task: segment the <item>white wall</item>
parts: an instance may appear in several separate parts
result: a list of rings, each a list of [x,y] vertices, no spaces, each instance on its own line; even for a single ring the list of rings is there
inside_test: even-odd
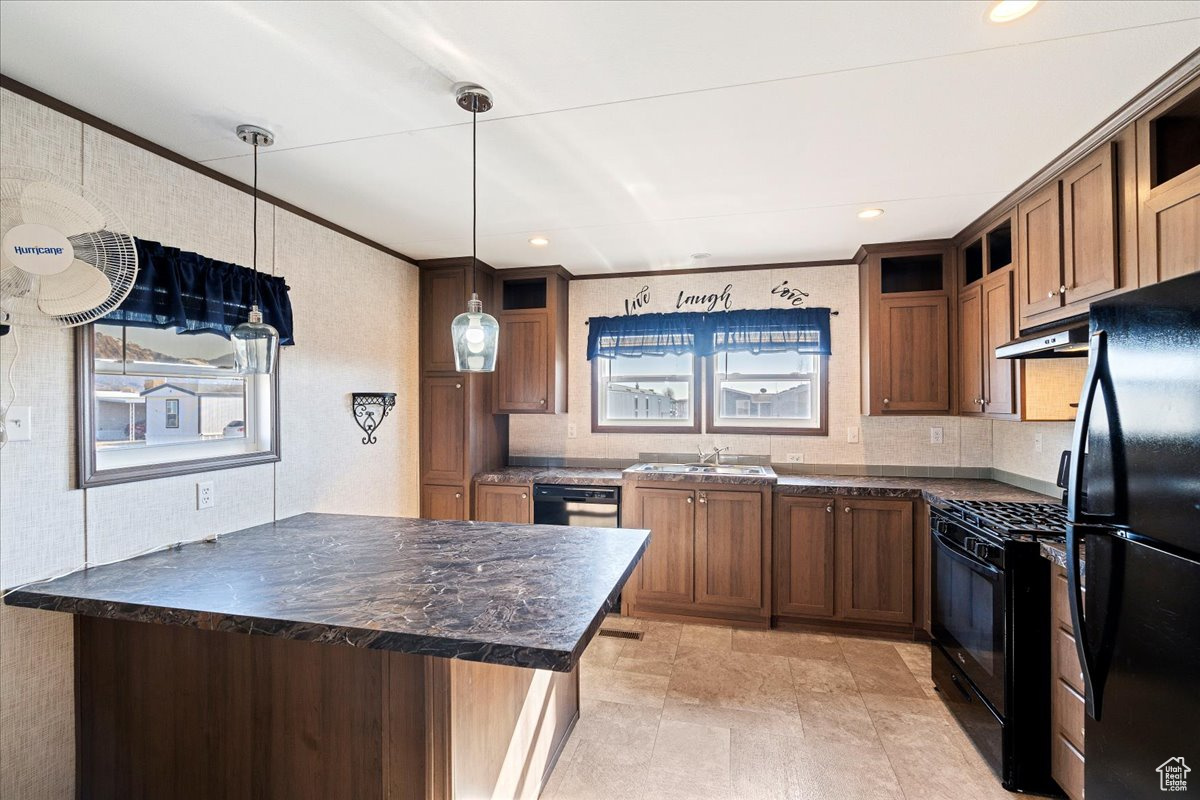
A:
[[[33,442],[12,442],[0,451],[0,586],[6,588],[76,569],[85,563],[125,558],[152,547],[235,530],[307,511],[408,515],[417,514],[417,268],[266,203],[259,204],[259,267],[289,280],[297,345],[281,350],[282,462],[87,490],[75,489],[74,351],[72,332],[19,329],[20,351],[15,374],[19,404],[33,406]],[[233,263],[251,263],[250,196],[4,90],[0,94],[0,161],[5,166],[34,166],[83,183],[107,202],[136,235]],[[0,797],[36,800],[74,797],[74,765],[71,618],[67,615],[0,607]],[[364,446],[350,410],[351,391],[397,391],[397,407],[379,431],[379,444]],[[201,512],[195,510],[195,482],[213,480],[217,507]],[[6,370],[14,355],[14,336],[0,338],[0,367]],[[260,164],[269,184],[269,153]]]
[[[897,465],[921,467],[997,467],[1041,480],[1053,481],[1062,440],[1070,435],[1071,423],[1003,423],[957,416],[868,417],[860,415],[860,366],[858,268],[850,264],[799,268],[581,280],[571,282],[569,320],[568,413],[554,416],[512,415],[510,422],[510,454],[514,456],[617,459],[631,460],[646,452],[692,452],[696,447],[729,446],[733,453],[766,456],[779,465],[787,462],[789,454],[800,454],[806,464],[869,465]],[[803,305],[830,308],[840,313],[831,319],[832,355],[829,361],[829,435],[645,434],[596,434],[591,432],[590,366],[586,360],[587,318],[626,314],[626,303],[648,286],[650,300],[638,312],[674,312],[681,292],[686,296],[720,293],[729,283],[733,308],[790,307],[790,303],[771,291],[784,283],[809,293]],[[943,444],[930,444],[930,427],[943,428]],[[1044,433],[1042,453],[1034,453],[1034,430]],[[850,427],[858,428],[860,442],[850,444],[847,433]],[[572,425],[577,436],[568,437]]]

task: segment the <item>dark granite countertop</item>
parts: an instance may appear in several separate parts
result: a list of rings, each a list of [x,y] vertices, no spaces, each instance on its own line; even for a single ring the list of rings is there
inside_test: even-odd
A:
[[[570,671],[613,604],[648,542],[648,531],[317,514],[305,514],[220,537],[216,543],[194,543],[19,588],[6,596],[7,604],[102,617],[263,635],[523,667]]]
[[[514,484],[551,483],[571,485],[604,485],[619,486],[623,479],[622,469],[612,468],[565,467],[507,467],[480,473],[474,476],[477,483],[496,484]]]
[[[1054,564],[1065,569],[1067,568],[1067,550],[1065,544],[1047,541],[1040,541],[1040,555],[1050,561]],[[1083,559],[1081,551],[1080,566],[1080,571],[1081,577],[1086,577],[1086,559]]]
[[[842,476],[832,475],[779,475],[776,493],[787,495],[822,495],[876,497],[881,498],[922,498],[933,504],[941,500],[969,500],[1043,502],[1056,503],[1059,499],[993,480],[942,478]]]

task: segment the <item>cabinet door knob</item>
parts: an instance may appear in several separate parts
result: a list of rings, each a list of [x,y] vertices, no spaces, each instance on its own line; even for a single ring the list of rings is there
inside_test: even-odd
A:
[[[528,498],[528,494],[526,493],[522,493],[521,495],[521,499],[526,499]]]
[[[832,513],[833,509],[832,505],[827,505],[825,509],[826,513]]]
[[[1060,285],[1060,287],[1058,291],[1059,294],[1065,294],[1067,290],[1067,288],[1065,284],[1064,285]]]
[[[693,503],[693,499],[692,497],[688,497],[686,500],[686,501],[688,504],[692,504]]]
[[[1049,297],[1047,298],[1053,298],[1056,294],[1057,293],[1053,291],[1049,291],[1047,296]]]
[[[461,499],[463,497],[462,496],[461,492],[456,492],[455,494],[455,498],[457,499]]]
[[[461,389],[462,387],[461,383],[456,383],[455,385],[455,389]]]
[[[845,506],[843,510],[844,510],[844,513],[850,513],[851,510],[849,506]]]
[[[889,404],[890,402],[890,398],[885,397],[882,401],[885,404]]]
[[[703,504],[707,502],[706,495],[705,493],[700,493],[699,498],[699,503]]]
[[[540,405],[546,405],[546,401],[545,399],[541,399],[539,402]]]

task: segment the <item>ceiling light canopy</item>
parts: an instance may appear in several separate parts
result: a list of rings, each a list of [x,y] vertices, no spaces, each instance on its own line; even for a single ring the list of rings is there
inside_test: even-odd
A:
[[[543,236],[534,236],[528,240],[530,245],[537,247],[546,247],[549,243],[549,239]]]
[[[1030,13],[1038,5],[1038,0],[1000,0],[991,7],[988,16],[989,20],[994,23],[1002,24],[1014,21]]]
[[[863,219],[874,219],[884,215],[884,210],[879,208],[869,208],[861,210],[857,214],[858,218]]]

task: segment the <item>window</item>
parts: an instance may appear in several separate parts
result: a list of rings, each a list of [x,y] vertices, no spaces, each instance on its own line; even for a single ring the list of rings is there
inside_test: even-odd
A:
[[[240,375],[235,372],[233,346],[229,340],[215,333],[179,333],[174,331],[99,323],[79,329],[80,400],[79,405],[80,481],[84,487],[274,461],[279,459],[276,375]]]
[[[699,418],[696,400],[695,358],[690,354],[672,355],[630,356],[593,359],[593,429],[597,431],[633,430],[640,431],[699,431]]]
[[[707,417],[707,430],[715,432],[825,434],[827,430],[826,356],[790,352],[770,352],[757,354],[742,351],[718,353],[709,358],[707,395],[710,399]]]

